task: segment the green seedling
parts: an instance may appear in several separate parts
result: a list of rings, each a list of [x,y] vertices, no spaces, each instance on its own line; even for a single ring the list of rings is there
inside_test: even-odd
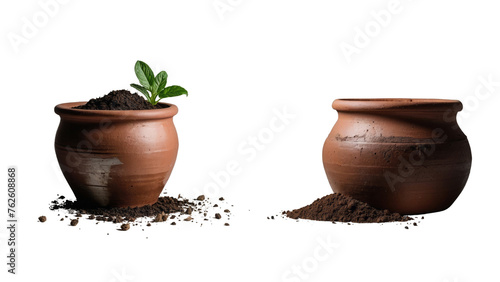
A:
[[[173,97],[183,95],[189,96],[187,90],[180,86],[174,85],[166,87],[168,74],[164,71],[162,71],[155,76],[153,72],[149,66],[145,63],[141,61],[137,61],[135,65],[135,72],[138,79],[141,85],[136,84],[132,83],[130,85],[146,96],[147,100],[153,105],[156,105],[161,99],[169,97]]]

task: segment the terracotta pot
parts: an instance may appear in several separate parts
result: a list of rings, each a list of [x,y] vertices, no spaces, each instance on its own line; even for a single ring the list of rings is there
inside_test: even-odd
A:
[[[422,99],[340,99],[333,102],[333,108],[338,111],[338,119],[324,145],[323,152],[324,168],[333,191],[347,195],[381,209],[386,209],[404,214],[416,214],[440,211],[449,208],[463,189],[468,178],[471,166],[471,152],[467,138],[456,123],[456,113],[462,109],[462,104],[456,100]]]
[[[79,202],[89,205],[112,207],[135,207],[155,203],[168,180],[174,166],[178,149],[178,138],[173,122],[173,116],[177,114],[178,108],[171,104],[159,103],[165,108],[152,110],[130,110],[126,111],[73,109],[73,107],[84,104],[83,102],[58,104],[54,110],[61,118],[55,141],[55,149],[58,161],[64,175]]]

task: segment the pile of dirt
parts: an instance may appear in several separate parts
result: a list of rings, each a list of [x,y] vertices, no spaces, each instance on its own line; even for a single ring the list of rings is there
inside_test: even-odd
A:
[[[146,100],[141,96],[136,93],[133,94],[127,90],[115,90],[117,91],[112,91],[108,94],[102,97],[89,100],[86,104],[75,107],[75,109],[98,110],[142,110],[159,109],[164,107],[158,104],[154,106]]]
[[[372,207],[365,203],[344,195],[338,193],[334,193],[323,197],[304,207],[290,211],[283,212],[283,214],[290,218],[297,219],[306,219],[320,221],[344,222],[363,223],[401,222],[412,220],[412,218],[398,213],[392,213],[387,210],[380,210]]]
[[[66,200],[64,196],[60,196],[55,200],[51,202],[50,209],[66,211],[75,218],[69,218],[70,226],[76,226],[79,219],[96,220],[96,223],[101,222],[107,222],[120,224],[119,230],[125,231],[130,229],[132,225],[138,225],[144,221],[149,226],[155,222],[168,222],[172,225],[176,225],[176,221],[188,221],[196,223],[200,223],[206,221],[225,221],[229,220],[231,215],[230,210],[219,206],[227,206],[227,202],[223,198],[219,198],[218,204],[213,204],[209,199],[202,195],[194,200],[188,200],[179,195],[177,198],[166,196],[160,197],[155,204],[132,208],[115,208],[93,207],[83,206],[77,201]],[[225,227],[229,225],[229,222],[224,222]],[[224,217],[219,213],[223,211]],[[65,221],[64,217],[59,221]],[[47,217],[43,216],[45,221]]]

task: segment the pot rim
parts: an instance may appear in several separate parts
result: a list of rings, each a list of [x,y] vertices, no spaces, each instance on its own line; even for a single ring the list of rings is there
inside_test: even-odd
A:
[[[68,103],[63,103],[56,105],[54,109],[55,113],[62,117],[74,117],[79,119],[92,118],[105,118],[115,120],[148,120],[169,118],[175,116],[178,112],[177,106],[173,104],[159,102],[158,104],[164,107],[160,109],[142,110],[97,110],[75,109],[73,107],[85,104],[87,102],[70,102]]]
[[[425,99],[419,98],[359,98],[348,98],[344,99],[335,99],[332,105],[332,108],[338,111],[366,112],[373,111],[394,111],[407,110],[419,112],[421,111],[425,112],[430,111],[446,111],[451,110],[457,112],[461,111],[463,107],[462,103],[458,100],[426,98]]]

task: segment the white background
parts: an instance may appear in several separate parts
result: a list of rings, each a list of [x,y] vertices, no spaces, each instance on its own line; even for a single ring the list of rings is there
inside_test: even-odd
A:
[[[7,253],[7,229],[0,227],[1,281],[250,281],[499,281],[498,176],[498,119],[500,69],[499,4],[494,1],[400,1],[393,4],[398,8],[382,26],[374,21],[374,15],[388,10],[389,1],[228,1],[67,1],[51,7],[49,17],[40,4],[49,0],[35,1],[4,1],[0,4],[1,52],[1,169],[14,164],[19,168],[19,229],[18,276],[8,275],[4,260]],[[232,159],[240,164],[239,174],[231,177],[229,185],[208,195],[213,198],[222,194],[234,207],[230,227],[224,227],[219,221],[208,227],[187,223],[171,226],[167,224],[122,232],[114,231],[115,226],[82,223],[75,229],[57,221],[57,215],[48,211],[48,203],[59,194],[73,197],[57,165],[52,143],[60,119],[52,110],[57,103],[86,100],[103,95],[114,89],[130,89],[129,84],[136,81],[132,66],[139,59],[149,63],[155,72],[167,70],[170,84],[184,85],[191,95],[171,99],[180,109],[175,121],[180,141],[178,159],[173,173],[165,188],[169,195],[197,196],[211,182],[210,173],[220,173]],[[343,97],[396,97],[460,99],[466,104],[459,123],[469,138],[473,154],[473,166],[466,188],[452,207],[445,211],[427,215],[420,225],[407,230],[400,224],[346,224],[285,220],[266,220],[267,216],[305,205],[331,192],[322,166],[321,153],[323,143],[336,120],[336,113],[331,108],[332,100]],[[284,108],[295,117],[251,159],[237,149],[266,129],[276,112]],[[341,44],[356,46],[355,39],[367,27],[372,29],[369,41],[348,58],[342,53]],[[0,193],[2,227],[6,219],[6,193]],[[479,77],[497,82],[487,93]],[[320,241],[336,243],[331,253],[325,253]],[[233,5],[225,12],[216,11],[213,3]],[[37,223],[37,217],[43,213],[50,218],[45,224]],[[25,34],[28,22],[36,24],[36,29]],[[305,274],[300,277],[291,273],[298,268]],[[322,251],[321,259],[313,257],[316,249]]]

